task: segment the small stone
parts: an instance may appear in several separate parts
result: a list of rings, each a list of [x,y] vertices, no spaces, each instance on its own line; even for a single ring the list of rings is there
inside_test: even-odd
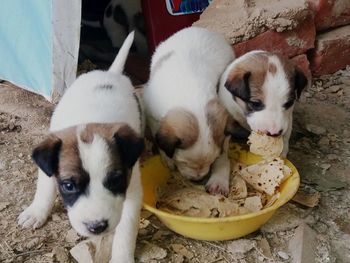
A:
[[[338,85],[333,86],[329,87],[328,91],[329,90],[331,93],[336,93],[342,89],[342,86]]]
[[[52,214],[52,219],[54,222],[58,222],[62,220],[57,213],[53,213],[55,214]]]
[[[307,123],[306,128],[308,131],[317,135],[322,135],[326,134],[327,130],[323,127],[312,124],[308,124]]]
[[[345,129],[343,132],[344,137],[350,137],[350,131]]]
[[[304,92],[304,96],[307,98],[311,98],[313,96],[308,92]]]
[[[316,93],[315,97],[320,100],[323,101],[327,99],[327,95],[326,95],[322,93]]]
[[[247,239],[237,239],[239,240],[234,240],[230,242],[227,246],[227,251],[233,254],[244,254],[246,253],[255,247],[256,247],[256,241]]]
[[[191,260],[194,256],[195,255],[184,246],[181,244],[172,244],[171,247],[176,253],[181,255],[185,257],[189,260]]]
[[[280,257],[285,260],[288,260],[289,259],[289,255],[286,253],[282,251],[278,251],[277,253],[279,257]]]
[[[339,90],[336,94],[340,97],[344,95],[344,91],[343,90]]]
[[[162,259],[166,257],[167,255],[167,251],[164,249],[156,245],[149,243],[147,243],[138,253],[137,257],[141,263],[142,262],[147,263],[155,259]]]
[[[68,252],[62,247],[56,247],[52,250],[52,254],[53,253],[56,260],[57,261],[60,263],[65,263],[69,261],[69,259]]]
[[[183,263],[184,261],[184,256],[182,255],[177,254],[173,254],[171,257],[171,261],[169,262],[178,263]]]
[[[258,256],[258,260],[261,262],[265,261],[264,260],[264,257],[260,256]]]
[[[350,78],[348,77],[341,77],[340,80],[343,84],[350,85]]]
[[[334,154],[329,154],[328,156],[327,154],[327,159],[330,160],[337,160],[338,159],[338,155]]]
[[[321,164],[318,166],[324,170],[328,170],[331,166],[331,164],[324,163],[322,164]]]
[[[9,202],[0,202],[0,211],[1,211],[7,208],[10,204]]]
[[[327,137],[323,137],[319,140],[318,144],[321,146],[328,146],[330,142],[328,138]]]
[[[72,228],[73,229],[70,229],[67,233],[65,240],[70,243],[75,243],[78,239],[79,241],[79,237],[76,231]]]
[[[13,129],[14,131],[15,125],[13,123],[10,123],[8,127],[10,128],[8,129],[12,131]]]
[[[41,242],[39,238],[37,237],[36,237],[32,239],[26,243],[26,247],[29,251],[30,250],[38,246],[40,243]]]
[[[23,156],[23,153],[19,153],[18,156],[20,158],[24,157]]]
[[[139,225],[139,229],[144,229],[148,227],[150,223],[150,221],[146,219],[142,218],[141,217]]]

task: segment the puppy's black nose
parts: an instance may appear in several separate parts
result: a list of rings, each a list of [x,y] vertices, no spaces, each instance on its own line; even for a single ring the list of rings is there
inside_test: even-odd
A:
[[[281,135],[283,131],[283,129],[282,129],[277,133],[273,133],[267,132],[268,137],[269,136],[276,137]]]
[[[106,220],[100,220],[102,221],[97,221],[89,222],[85,223],[86,226],[89,231],[90,232],[94,234],[99,234],[103,232],[108,226],[108,221]]]

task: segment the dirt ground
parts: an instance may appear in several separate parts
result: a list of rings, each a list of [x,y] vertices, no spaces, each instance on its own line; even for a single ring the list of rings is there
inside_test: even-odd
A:
[[[322,262],[350,263],[350,171],[350,68],[335,74],[314,80],[314,85],[304,92],[296,107],[294,128],[289,158],[299,170],[302,178],[301,190],[311,193],[321,192],[320,204],[311,209],[292,201],[279,210],[269,222],[257,232],[239,240],[220,242],[207,242],[187,239],[168,230],[153,216],[144,213],[138,240],[136,255],[138,262],[197,262],[201,263],[228,262],[250,263],[259,262],[291,262],[292,252],[289,248],[288,242],[294,237],[296,226],[305,223],[312,229],[304,241],[306,247],[314,242],[314,249],[306,251],[314,260],[303,263]],[[71,229],[63,205],[57,200],[51,217],[43,227],[35,231],[18,228],[16,218],[23,209],[29,205],[33,197],[37,177],[36,168],[30,158],[31,148],[40,141],[46,132],[53,106],[42,98],[13,86],[7,82],[0,84],[0,262],[75,262],[69,255],[69,250],[82,239]]]

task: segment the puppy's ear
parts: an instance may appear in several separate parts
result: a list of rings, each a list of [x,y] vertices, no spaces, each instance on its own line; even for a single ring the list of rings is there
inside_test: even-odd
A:
[[[163,132],[165,131],[161,129],[156,133],[155,138],[155,140],[158,147],[164,151],[169,158],[172,158],[175,152],[176,148],[178,148],[181,144],[181,140],[172,132]]]
[[[251,77],[251,72],[243,72],[239,70],[236,70],[229,75],[224,85],[229,92],[234,96],[239,98],[245,101],[249,100],[250,96],[249,81],[250,75]]]
[[[49,136],[33,150],[32,154],[32,158],[42,171],[50,177],[57,174],[58,172],[59,159],[59,155],[62,143],[61,139],[60,139],[56,136],[52,134]]]
[[[308,81],[306,77],[302,71],[296,68],[295,70],[294,81],[295,89],[297,97],[298,98],[300,98],[301,93],[303,89],[307,86]]]
[[[231,135],[233,139],[242,140],[246,139],[249,137],[250,133],[250,131],[241,126],[239,123],[230,116],[227,121],[226,127],[225,130],[225,134],[226,136]]]
[[[166,116],[161,120],[160,127],[158,131],[155,136],[155,140],[158,147],[166,153],[168,157],[172,158],[177,148],[184,149],[188,148],[194,144],[198,137],[199,131],[198,122],[195,116],[190,112],[186,110],[182,109],[175,109],[168,112]]]
[[[114,138],[118,146],[121,158],[121,160],[128,168],[132,168],[141,154],[144,148],[144,140],[138,135],[136,133],[131,127],[127,125],[123,125],[123,126],[119,128],[117,132],[114,134]]]

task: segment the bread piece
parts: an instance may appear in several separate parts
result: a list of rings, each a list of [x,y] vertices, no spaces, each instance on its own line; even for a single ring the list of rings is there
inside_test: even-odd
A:
[[[283,175],[284,167],[284,162],[281,158],[276,158],[271,161],[265,160],[255,164],[247,167],[241,170],[240,174],[244,180],[257,190],[265,193],[269,195],[274,195],[276,188],[280,185],[284,178],[284,173]]]
[[[248,145],[250,145],[250,152],[254,153],[255,154],[263,156],[264,159],[268,159],[272,157],[272,158],[280,156],[283,150],[283,137],[281,136],[275,137],[269,136],[265,134],[252,131],[249,137],[248,138]]]

